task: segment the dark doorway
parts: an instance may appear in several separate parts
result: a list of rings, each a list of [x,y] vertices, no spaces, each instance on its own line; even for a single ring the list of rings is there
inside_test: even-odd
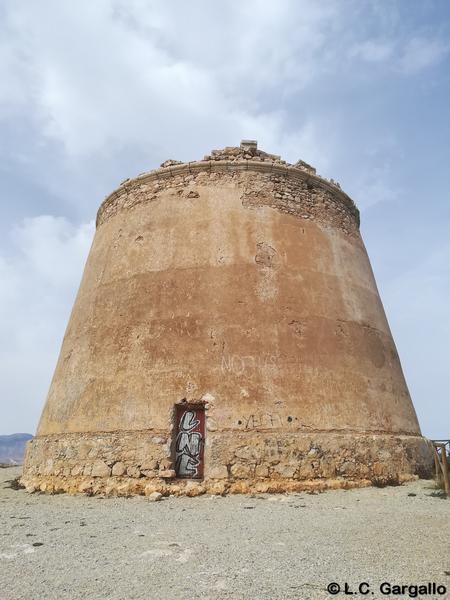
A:
[[[203,478],[204,462],[205,419],[205,411],[204,406],[184,404],[176,406],[176,422],[175,435],[176,475],[180,478]]]

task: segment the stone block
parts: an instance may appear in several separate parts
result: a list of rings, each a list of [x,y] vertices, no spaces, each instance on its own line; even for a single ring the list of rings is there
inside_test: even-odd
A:
[[[273,472],[278,474],[279,475],[284,478],[293,478],[295,473],[298,468],[298,465],[292,465],[284,464],[280,463],[273,468]]]
[[[165,479],[169,479],[174,478],[176,477],[176,473],[175,470],[171,469],[165,469],[167,470],[163,470],[159,471],[158,476]]]
[[[213,479],[224,479],[228,478],[228,471],[226,466],[219,465],[221,466],[217,466],[209,468],[207,474],[208,478]]]
[[[119,461],[120,462],[115,463],[112,468],[112,475],[118,477],[120,477],[124,475],[126,471],[126,467],[124,463]]]
[[[239,479],[243,479],[251,477],[253,474],[253,470],[250,465],[240,463],[236,463],[232,465],[230,470],[233,477]]]
[[[141,475],[140,469],[136,466],[129,466],[126,471],[128,476],[134,478],[139,478]]]
[[[94,462],[92,466],[91,475],[94,477],[109,477],[111,474],[111,468],[104,462],[99,460]]]
[[[151,471],[155,471],[159,468],[159,464],[157,460],[155,459],[151,459],[147,460],[144,460],[141,464],[141,471],[145,471],[146,470]]]
[[[255,471],[255,476],[258,477],[264,478],[269,476],[269,469],[267,465],[264,464],[260,464],[256,466]]]

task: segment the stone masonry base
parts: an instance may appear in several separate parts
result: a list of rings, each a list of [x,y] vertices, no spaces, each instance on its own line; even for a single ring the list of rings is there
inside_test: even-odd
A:
[[[21,481],[28,491],[60,492],[115,495],[151,494],[156,491],[166,495],[188,495],[262,492],[279,492],[398,484],[418,477],[431,478],[433,459],[431,443],[423,437],[412,435],[400,435],[322,432],[236,431],[208,432],[205,450],[205,467],[203,480],[181,480],[176,478],[173,466],[171,435],[167,432],[143,431],[115,431],[117,432],[56,434],[36,437],[29,443]]]

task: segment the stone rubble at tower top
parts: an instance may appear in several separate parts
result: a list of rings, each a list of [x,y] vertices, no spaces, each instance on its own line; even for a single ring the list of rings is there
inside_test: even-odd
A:
[[[278,155],[271,154],[258,149],[256,140],[242,140],[239,147],[226,147],[222,149],[212,150],[210,154],[204,156],[203,161],[228,161],[233,162],[249,160],[255,161],[268,162],[279,165],[292,166],[313,175],[317,175],[316,169],[309,164],[302,160],[298,160],[294,165],[284,160]],[[176,165],[184,164],[184,162],[170,159],[165,161],[160,165],[162,168],[169,167]],[[328,179],[321,177],[340,189],[340,185],[332,179]]]

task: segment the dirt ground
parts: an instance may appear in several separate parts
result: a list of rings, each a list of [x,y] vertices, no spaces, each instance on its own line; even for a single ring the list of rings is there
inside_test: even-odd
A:
[[[97,497],[33,494],[11,488],[8,482],[19,475],[20,468],[0,469],[0,600],[39,599],[193,599],[310,599],[333,598],[326,590],[329,583],[347,584],[358,598],[359,583],[368,583],[360,589],[372,598],[409,598],[411,593],[391,594],[386,586],[380,592],[380,584],[411,585],[432,582],[450,589],[450,499],[435,497],[433,482],[420,481],[397,487],[331,491],[320,494],[300,493],[281,495],[175,498],[154,502],[142,497],[105,499]],[[422,596],[432,598],[450,598],[449,593]],[[336,597],[346,597],[341,591]]]

